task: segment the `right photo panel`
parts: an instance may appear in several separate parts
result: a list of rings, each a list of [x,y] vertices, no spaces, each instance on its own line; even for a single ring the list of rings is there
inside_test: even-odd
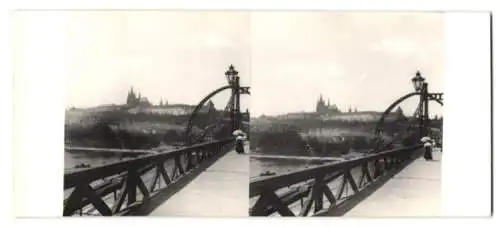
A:
[[[359,217],[431,217],[440,215],[441,201],[441,166],[443,113],[444,13],[348,12],[302,12],[267,11],[251,13],[251,41],[250,70],[252,77],[252,107],[250,123],[250,161],[249,216],[336,216]]]

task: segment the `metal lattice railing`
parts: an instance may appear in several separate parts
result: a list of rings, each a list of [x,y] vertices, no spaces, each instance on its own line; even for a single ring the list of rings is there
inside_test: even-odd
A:
[[[346,206],[357,195],[369,188],[375,182],[391,171],[401,169],[414,157],[413,155],[423,146],[419,145],[414,146],[385,151],[355,159],[333,163],[280,175],[253,179],[250,184],[250,200],[251,204],[250,213],[251,216],[268,216],[272,215],[291,216],[313,216],[329,212],[333,212]]]
[[[147,155],[133,159],[91,168],[67,172],[64,176],[64,189],[67,196],[64,201],[64,216],[81,215],[101,215],[106,216],[127,214],[143,206],[147,206],[152,196],[163,190],[167,190],[181,179],[203,163],[228,150],[227,145],[232,144],[233,138],[204,143],[167,152]]]

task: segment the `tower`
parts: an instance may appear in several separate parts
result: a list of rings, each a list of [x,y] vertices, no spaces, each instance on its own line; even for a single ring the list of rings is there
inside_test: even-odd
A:
[[[316,107],[316,111],[317,113],[321,113],[324,112],[325,108],[325,103],[321,94],[320,95],[320,96],[317,102]]]
[[[134,91],[132,85],[130,89],[130,90],[127,96],[126,104],[129,105],[135,105],[137,100],[137,98]]]

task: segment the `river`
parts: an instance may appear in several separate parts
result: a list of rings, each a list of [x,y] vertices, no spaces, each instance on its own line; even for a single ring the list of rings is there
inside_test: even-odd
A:
[[[139,155],[126,154],[110,153],[106,154],[102,153],[82,152],[65,152],[64,159],[65,169],[72,169],[76,165],[87,164],[93,167],[101,165],[108,164],[124,160],[131,158],[138,157]]]
[[[290,159],[285,158],[255,157],[250,157],[250,178],[258,177],[261,173],[268,172],[273,172],[277,174],[277,175],[308,168],[314,167],[320,165],[336,162],[335,161],[329,160],[321,161],[323,160],[303,160],[290,158]],[[349,159],[361,157],[365,155],[361,150],[356,151],[352,150],[347,154],[343,155],[337,158]]]
[[[121,153],[113,153],[109,152],[105,153],[104,152],[84,151],[70,151],[66,150],[64,155],[64,159],[65,169],[71,169],[78,165],[84,164],[89,165],[92,167],[108,164],[138,157],[146,154],[142,153],[141,154]],[[157,149],[168,150],[166,151],[173,150],[179,148],[178,146],[174,145],[163,145],[156,148]]]
[[[328,163],[334,161],[306,160],[287,159],[279,158],[272,158],[250,157],[250,177],[252,178],[258,176],[262,173],[267,171],[279,174],[312,167]],[[140,155],[125,154],[109,153],[105,154],[101,153],[81,152],[65,152],[64,160],[65,164],[65,169],[72,169],[74,166],[82,164],[87,164],[92,167],[121,161],[139,156]]]
[[[269,171],[269,172],[273,172],[277,174],[281,174],[302,169],[304,169],[324,164],[334,161],[305,160],[288,159],[278,158],[262,158],[250,157],[250,178],[258,177],[261,173]]]

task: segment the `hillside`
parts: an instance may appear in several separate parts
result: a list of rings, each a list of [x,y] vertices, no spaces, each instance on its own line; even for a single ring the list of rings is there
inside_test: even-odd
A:
[[[368,150],[374,148],[376,143],[375,132],[375,128],[382,114],[381,112],[369,111],[361,112],[339,113],[321,115],[316,113],[293,113],[270,117],[266,116],[251,119],[251,139],[250,144],[252,149],[257,152],[268,153],[274,153],[282,155],[300,155],[331,156],[340,156],[352,150]],[[406,127],[406,116],[396,113],[392,113],[385,118],[384,129],[388,134],[383,137],[386,139],[394,132],[401,131]]]

